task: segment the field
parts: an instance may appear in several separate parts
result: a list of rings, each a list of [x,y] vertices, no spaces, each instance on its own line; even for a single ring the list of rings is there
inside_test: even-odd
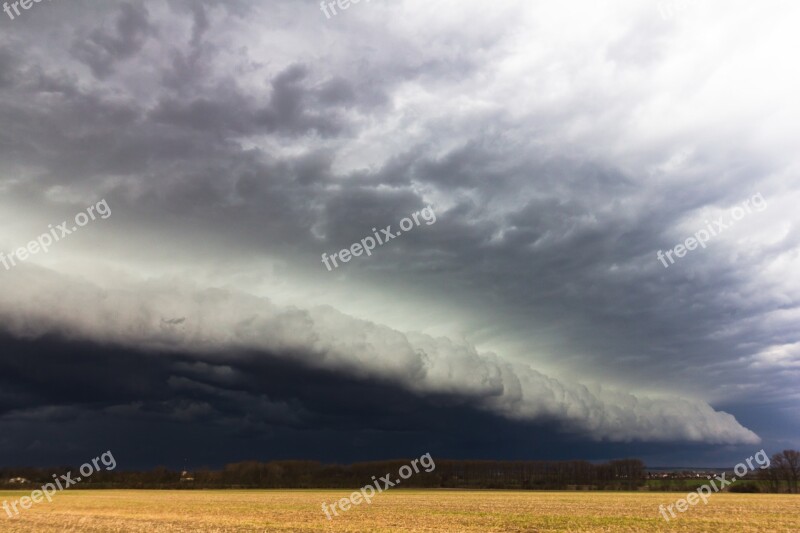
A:
[[[800,498],[796,496],[756,494],[719,494],[712,496],[708,505],[698,504],[667,524],[659,515],[658,505],[672,503],[681,497],[680,493],[452,491],[395,490],[376,496],[371,505],[362,503],[328,522],[321,510],[322,502],[330,503],[348,494],[343,491],[99,491],[70,490],[58,494],[52,503],[43,502],[11,519],[0,509],[0,531],[17,533],[68,532],[314,532],[627,532],[641,531],[718,532],[800,532]],[[0,502],[17,500],[24,492],[0,492]]]

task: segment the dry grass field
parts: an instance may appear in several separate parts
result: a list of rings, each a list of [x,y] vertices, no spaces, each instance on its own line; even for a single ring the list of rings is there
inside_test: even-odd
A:
[[[68,532],[283,532],[604,532],[673,531],[697,533],[708,532],[800,532],[800,498],[786,495],[734,494],[715,494],[707,506],[699,504],[668,524],[658,514],[658,504],[669,504],[682,496],[678,493],[545,492],[394,490],[377,496],[371,505],[361,504],[329,522],[321,510],[322,501],[329,503],[348,494],[342,491],[87,491],[71,490],[57,495],[52,504],[42,503],[12,519],[0,515],[0,531],[17,533]],[[0,501],[19,499],[23,492],[0,492]]]

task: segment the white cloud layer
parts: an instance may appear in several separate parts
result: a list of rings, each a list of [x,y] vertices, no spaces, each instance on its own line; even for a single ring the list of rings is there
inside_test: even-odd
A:
[[[478,407],[516,420],[556,420],[569,430],[585,433],[596,439],[614,441],[680,441],[735,444],[760,442],[756,434],[740,425],[732,415],[714,410],[704,402],[674,398],[653,399],[557,381],[524,364],[512,363],[492,353],[479,353],[473,346],[418,333],[404,333],[376,323],[352,318],[326,306],[309,309],[277,307],[268,300],[221,289],[201,289],[157,282],[130,285],[124,288],[102,289],[87,282],[77,282],[41,269],[23,267],[0,279],[0,290],[5,295],[0,308],[0,319],[13,334],[22,337],[37,337],[48,333],[141,349],[219,354],[223,361],[226,353],[253,350],[295,359],[313,367],[342,372],[362,378],[384,380],[424,395],[445,394],[462,398]]]
[[[386,379],[422,394],[453,393],[506,418],[559,419],[565,427],[608,440],[755,442],[755,436],[712,404],[744,418],[742,405],[764,409],[745,424],[800,443],[800,435],[781,413],[797,411],[800,299],[799,70],[795,67],[800,7],[796,2],[699,1],[662,17],[671,0],[590,3],[583,1],[374,0],[327,19],[316,3],[284,0],[74,2],[44,3],[4,26],[0,41],[0,250],[7,252],[103,197],[114,215],[11,272],[0,271],[3,319],[18,334],[50,331],[133,346],[220,351],[249,347],[366,378]],[[431,203],[439,221],[331,274],[319,258]],[[655,254],[667,249],[758,192],[770,206],[665,271]],[[173,275],[185,278],[178,286],[158,280]],[[118,281],[123,272],[143,282]]]

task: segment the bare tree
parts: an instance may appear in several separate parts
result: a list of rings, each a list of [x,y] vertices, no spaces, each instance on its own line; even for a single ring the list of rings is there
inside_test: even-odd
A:
[[[798,493],[798,479],[800,476],[800,451],[794,450],[785,450],[774,455],[772,459],[772,468],[776,470],[781,479],[786,480],[790,493]]]
[[[768,481],[769,485],[769,491],[775,493],[780,492],[780,487],[781,481],[780,474],[774,463],[775,456],[773,456],[770,468],[759,470],[757,476],[760,480]]]

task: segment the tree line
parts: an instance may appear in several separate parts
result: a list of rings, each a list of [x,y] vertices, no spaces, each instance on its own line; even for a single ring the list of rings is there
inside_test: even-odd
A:
[[[196,489],[245,488],[278,489],[352,489],[370,483],[372,476],[379,477],[389,473],[394,480],[400,468],[410,463],[407,459],[356,463],[349,465],[325,464],[315,461],[273,461],[269,462],[247,461],[229,464],[221,469],[202,468],[189,472],[160,467],[146,471],[98,471],[77,486],[82,489],[103,488]],[[599,464],[582,461],[501,461],[437,460],[431,472],[421,471],[402,481],[401,487],[414,488],[512,489],[523,490],[567,490],[572,489],[615,490],[639,490],[647,486],[653,490],[659,490],[657,485],[648,484],[646,466],[639,459],[621,459]],[[800,451],[786,450],[772,456],[770,467],[753,474],[731,486],[730,490],[797,493],[800,474]],[[38,486],[51,480],[53,475],[77,471],[73,466],[54,469],[32,468],[0,468],[0,486],[24,488]],[[14,478],[24,478],[25,484],[8,482]]]
[[[760,487],[764,487],[770,492],[786,492],[794,494],[798,494],[798,478],[800,478],[800,451],[794,450],[785,450],[773,455],[770,461],[770,468],[759,471],[757,478],[763,481]]]
[[[394,480],[400,468],[410,463],[406,459],[357,463],[349,465],[324,464],[314,461],[276,461],[268,462],[248,461],[229,464],[220,470],[203,468],[190,472],[183,472],[161,467],[148,471],[99,471],[80,483],[79,488],[252,488],[275,489],[332,488],[356,488],[370,482],[373,476],[380,477],[390,473]],[[436,461],[432,472],[420,471],[402,482],[402,487],[417,488],[528,489],[553,490],[575,488],[621,489],[636,489],[645,483],[645,466],[639,459],[624,459],[596,465],[585,461],[480,461],[446,460]],[[23,478],[31,485],[48,482],[54,473],[61,474],[74,469],[0,468],[0,483],[16,478]]]

